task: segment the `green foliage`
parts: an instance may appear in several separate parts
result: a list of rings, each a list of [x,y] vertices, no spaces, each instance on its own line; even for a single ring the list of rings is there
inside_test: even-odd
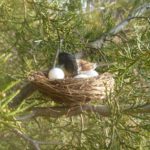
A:
[[[120,33],[105,44],[101,50],[92,50],[86,49],[87,53],[91,53],[90,58],[98,62],[102,59],[107,62],[114,63],[114,65],[109,67],[100,67],[100,72],[108,71],[115,74],[116,86],[115,95],[102,103],[107,105],[111,108],[112,114],[110,117],[103,117],[96,114],[85,114],[69,118],[63,117],[57,119],[40,117],[32,120],[23,122],[15,120],[17,116],[26,114],[25,110],[33,106],[48,106],[55,105],[54,103],[42,101],[42,97],[38,98],[36,94],[31,98],[22,103],[17,109],[12,110],[8,108],[8,104],[19,91],[23,84],[24,79],[33,71],[46,69],[52,66],[54,56],[59,44],[60,40],[63,39],[63,43],[62,50],[74,53],[86,48],[85,45],[88,41],[93,41],[99,38],[103,33],[108,31],[123,19],[128,16],[129,12],[141,4],[148,1],[142,1],[135,0],[131,2],[127,1],[116,1],[116,3],[93,1],[89,1],[85,11],[83,11],[83,1],[77,0],[70,1],[56,0],[30,0],[2,0],[0,3],[0,35],[1,33],[0,42],[0,106],[0,149],[32,149],[29,137],[35,140],[49,142],[40,145],[41,149],[81,149],[85,150],[98,149],[105,149],[114,150],[125,149],[148,150],[150,146],[148,142],[150,130],[149,121],[149,114],[124,114],[122,111],[124,105],[129,104],[136,106],[149,103],[150,89],[150,31],[149,20],[145,17],[149,17],[149,14],[145,14],[144,18],[140,18],[133,21]],[[92,2],[95,8],[92,12],[90,8],[90,2]],[[104,9],[98,10],[99,7],[104,7]]]

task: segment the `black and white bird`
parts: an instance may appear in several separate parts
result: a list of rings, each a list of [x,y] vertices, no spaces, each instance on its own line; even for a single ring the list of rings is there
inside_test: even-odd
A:
[[[65,52],[61,52],[63,53],[59,53],[58,58],[58,64],[63,67],[63,71],[64,71],[66,76],[71,76],[77,78],[86,78],[91,77],[98,76],[98,74],[95,70],[97,66],[96,63],[92,63],[81,59],[76,58],[76,56]]]
[[[58,65],[61,66],[61,67],[65,73],[66,76],[74,76],[78,74],[78,68],[75,56],[71,54],[65,52],[61,52],[60,54],[59,52],[58,59]]]

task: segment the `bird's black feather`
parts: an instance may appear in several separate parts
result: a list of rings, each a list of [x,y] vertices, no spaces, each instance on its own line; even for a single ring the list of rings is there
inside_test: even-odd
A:
[[[78,73],[78,69],[76,59],[74,55],[64,52],[60,52],[62,53],[59,53],[58,58],[58,63],[59,65],[63,65],[66,71],[71,74],[73,75],[77,75]]]

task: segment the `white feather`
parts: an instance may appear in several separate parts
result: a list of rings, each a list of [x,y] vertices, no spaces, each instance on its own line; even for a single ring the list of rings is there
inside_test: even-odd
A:
[[[54,68],[50,70],[48,74],[48,78],[51,80],[60,79],[64,79],[65,76],[63,70],[59,68]]]
[[[81,74],[76,75],[74,78],[88,78],[95,77],[99,75],[98,72],[94,71],[96,70],[91,70],[89,71],[82,71]]]
[[[73,78],[87,78],[89,77],[85,74],[80,74],[78,75],[77,75]]]
[[[98,72],[97,72],[94,70],[91,70],[87,71],[81,71],[81,74],[87,75],[89,77],[95,77],[99,75]]]

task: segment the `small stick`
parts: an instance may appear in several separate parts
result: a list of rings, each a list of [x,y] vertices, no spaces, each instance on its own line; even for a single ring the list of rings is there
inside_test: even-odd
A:
[[[59,46],[56,52],[54,61],[53,66],[54,69],[56,66],[57,60],[59,53],[60,52],[62,47],[63,39],[60,39]]]

